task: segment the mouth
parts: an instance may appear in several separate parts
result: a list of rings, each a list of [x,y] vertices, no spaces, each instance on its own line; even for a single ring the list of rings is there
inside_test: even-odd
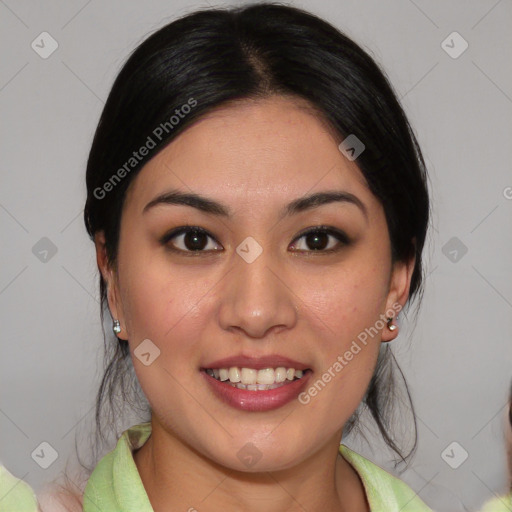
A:
[[[280,366],[275,368],[269,367],[261,369],[234,366],[223,368],[210,368],[202,369],[205,373],[217,381],[241,390],[252,391],[266,391],[276,389],[288,385],[293,382],[301,379],[312,370],[308,369],[296,369],[292,367],[288,367]]]
[[[307,386],[312,374],[312,369],[303,364],[288,358],[277,356],[270,356],[254,358],[240,356],[228,358],[209,363],[200,369],[200,373],[203,377],[214,399],[217,399],[235,409],[252,412],[261,412],[270,411],[282,407],[296,399]]]

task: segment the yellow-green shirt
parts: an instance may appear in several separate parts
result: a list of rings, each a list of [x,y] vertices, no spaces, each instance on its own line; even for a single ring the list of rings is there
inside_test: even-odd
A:
[[[101,459],[88,480],[83,497],[83,512],[152,512],[153,511],[133,458],[133,451],[141,447],[152,433],[150,422],[133,426],[123,433],[114,449]],[[375,464],[342,444],[339,449],[341,455],[349,462],[359,475],[363,483],[368,501],[372,512],[434,512],[425,505],[410,487],[403,482]],[[7,469],[0,464],[0,512],[39,512],[36,495],[33,490],[27,483],[11,474]],[[504,496],[497,497],[486,502],[480,512],[512,512],[512,492]]]
[[[36,495],[31,487],[27,483],[11,474],[5,467],[0,464],[0,512],[37,512],[38,510]]]
[[[133,458],[133,451],[141,447],[151,434],[150,422],[137,425],[125,431],[120,438],[115,449],[101,459],[91,475],[85,489],[83,502],[84,512],[122,512],[153,512],[152,508]],[[369,460],[341,444],[340,453],[354,468],[362,480],[370,507],[372,512],[432,512],[410,487]]]
[[[504,496],[497,497],[486,502],[480,512],[512,512],[512,492]]]

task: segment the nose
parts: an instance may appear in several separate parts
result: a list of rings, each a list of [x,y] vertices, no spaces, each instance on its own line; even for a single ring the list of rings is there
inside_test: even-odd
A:
[[[273,331],[279,331],[292,328],[296,324],[298,308],[296,306],[297,297],[293,292],[293,284],[280,264],[273,258],[269,251],[264,251],[253,261],[249,263],[236,253],[233,258],[234,267],[226,276],[220,298],[219,321],[222,328],[231,332],[242,331],[246,337],[255,338],[265,338]]]

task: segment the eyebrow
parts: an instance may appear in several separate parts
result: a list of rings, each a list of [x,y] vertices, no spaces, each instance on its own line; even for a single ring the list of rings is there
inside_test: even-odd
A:
[[[145,206],[142,212],[144,214],[152,208],[158,205],[186,205],[197,209],[205,213],[228,218],[232,216],[232,210],[227,206],[212,199],[193,193],[184,192],[174,189],[155,197]],[[280,218],[289,216],[335,202],[351,204],[357,206],[368,221],[368,212],[364,203],[355,195],[345,191],[331,190],[311,194],[294,200],[284,207],[280,214]]]

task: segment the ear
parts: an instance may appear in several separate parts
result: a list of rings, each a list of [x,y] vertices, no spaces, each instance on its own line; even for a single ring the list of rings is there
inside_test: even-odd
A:
[[[126,333],[126,326],[121,302],[119,299],[120,295],[119,290],[119,286],[116,272],[109,264],[107,256],[104,232],[101,231],[95,234],[94,241],[96,249],[96,257],[98,267],[107,286],[107,295],[108,305],[112,318],[119,320],[121,327],[121,332],[117,334],[117,337],[121,339],[127,340]]]
[[[386,305],[386,312],[395,311],[394,318],[405,305],[408,299],[412,275],[414,268],[416,259],[414,255],[409,261],[398,261],[394,263],[390,279],[390,285]],[[398,328],[391,332],[387,327],[383,328],[381,341],[385,342],[392,341],[398,334]]]

